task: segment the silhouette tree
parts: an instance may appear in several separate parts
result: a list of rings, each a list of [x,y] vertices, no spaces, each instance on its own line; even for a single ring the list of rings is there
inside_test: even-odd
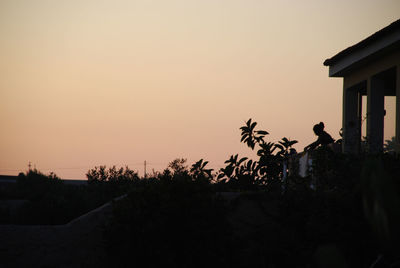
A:
[[[131,181],[138,180],[139,178],[138,173],[132,170],[127,166],[125,168],[121,167],[122,168],[117,169],[115,165],[107,169],[105,165],[103,165],[89,170],[86,175],[87,178],[89,183],[96,182],[114,182]]]
[[[184,175],[188,175],[189,173],[188,166],[186,165],[187,159],[181,158],[177,158],[175,159],[169,163],[167,169],[171,172],[173,176]]]
[[[199,179],[205,179],[209,181],[213,179],[212,173],[213,169],[207,169],[205,168],[208,163],[208,161],[204,161],[203,163],[203,159],[200,159],[200,160],[193,164],[190,170],[190,172],[194,179],[198,180]]]
[[[238,155],[231,156],[229,160],[225,161],[226,167],[219,170],[218,179],[221,179],[226,182],[234,180],[241,180],[247,182],[257,182],[260,184],[265,184],[272,180],[279,180],[282,172],[282,163],[289,155],[293,146],[298,141],[294,140],[291,140],[285,137],[276,144],[272,142],[267,142],[263,139],[270,133],[264,130],[256,130],[257,122],[253,122],[251,118],[240,128],[241,132],[241,141],[253,150],[258,146],[257,155],[259,157],[258,161],[249,160],[245,157],[239,159]]]

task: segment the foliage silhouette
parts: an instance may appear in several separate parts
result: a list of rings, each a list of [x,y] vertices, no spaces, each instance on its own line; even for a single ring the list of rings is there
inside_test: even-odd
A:
[[[269,133],[263,130],[256,130],[257,123],[250,118],[243,127],[240,127],[241,133],[241,141],[253,150],[258,146],[257,155],[259,157],[258,161],[249,160],[245,157],[239,159],[238,155],[233,155],[225,162],[226,166],[225,168],[221,168],[217,178],[223,181],[242,188],[247,187],[254,187],[254,184],[261,185],[273,184],[273,182],[278,182],[282,179],[283,161],[288,159],[290,152],[294,150],[293,147],[297,142],[296,140],[291,140],[285,137],[277,143],[267,142],[264,139]]]
[[[131,191],[126,198],[114,203],[114,219],[108,228],[106,234],[110,263],[114,267],[125,267],[139,265],[143,267],[204,267],[212,263],[219,266],[226,267],[234,265],[231,252],[234,248],[230,228],[225,216],[227,212],[223,202],[213,192],[210,184],[195,180],[188,180],[179,178],[182,174],[173,176],[172,180],[160,178]]]
[[[313,152],[313,171],[311,176],[301,179],[295,172],[289,172],[284,195],[281,190],[284,162],[292,160],[293,146],[298,142],[285,137],[276,143],[265,141],[267,131],[256,130],[257,123],[249,119],[241,129],[241,141],[258,154],[256,161],[234,154],[225,162],[226,166],[218,171],[216,184],[212,170],[207,168],[208,161],[201,159],[188,167],[186,159],[180,158],[173,160],[164,171],[146,179],[140,179],[136,173],[128,169],[101,166],[87,171],[93,183],[81,187],[64,185],[55,174],[45,175],[33,170],[18,177],[18,190],[14,193],[16,198],[23,196],[30,200],[21,214],[20,222],[38,224],[54,224],[65,223],[69,217],[84,212],[128,191],[128,198],[113,202],[113,220],[105,229],[105,241],[110,262],[107,266],[120,267],[134,266],[143,263],[147,266],[200,267],[209,266],[210,263],[224,267],[326,267],[330,259],[340,259],[343,266],[352,267],[371,267],[377,261],[376,267],[394,267],[400,258],[400,233],[397,227],[400,223],[400,155],[384,154],[372,156],[366,154],[350,155],[336,153],[326,147],[316,148]],[[238,190],[243,192],[236,199],[228,202],[222,199],[221,192]],[[258,225],[248,224],[257,209],[261,211],[266,221]],[[316,191],[309,188],[312,176],[316,177]],[[243,212],[245,220],[239,217]]]
[[[395,137],[393,137],[389,140],[385,140],[384,147],[384,152],[395,154],[393,153],[400,153],[400,144],[396,141]]]
[[[20,173],[17,179],[16,187],[12,191],[12,195],[8,195],[8,199],[26,200],[20,208],[12,214],[8,213],[1,213],[0,218],[0,223],[5,224],[44,224],[49,225],[64,224],[77,217],[108,202],[113,198],[117,197],[125,193],[134,185],[142,183],[138,180],[131,180],[132,177],[130,172],[124,173],[128,176],[123,179],[114,180],[120,172],[114,168],[107,170],[103,173],[110,175],[111,180],[97,183],[91,183],[87,185],[76,185],[66,184],[53,173],[46,175],[35,169],[27,172],[26,174]]]
[[[391,175],[384,166],[382,159],[374,157],[374,158],[371,157],[366,159],[361,175],[362,191],[363,195],[362,197],[364,213],[385,253],[393,255],[397,253],[400,249],[400,233],[398,229],[400,222],[400,213],[399,209],[400,205],[399,187],[393,179]]]
[[[187,161],[187,159],[181,158],[176,158],[168,164],[168,166],[166,170],[164,170],[164,173],[169,173],[173,176],[178,175],[187,176],[189,173],[188,166],[186,165]]]
[[[256,122],[252,122],[252,121],[251,117],[246,123],[247,124],[239,129],[242,130],[241,137],[242,135],[241,142],[247,143],[246,144],[252,149],[254,149],[256,143],[258,143],[262,142],[264,137],[269,134],[267,131],[263,131],[261,130],[257,131],[254,129],[257,124]]]
[[[204,161],[203,163],[203,159],[200,159],[200,160],[196,162],[191,166],[190,173],[196,181],[197,180],[201,180],[206,179],[204,180],[210,181],[214,178],[213,177],[212,173],[213,169],[207,169],[206,166],[208,163],[208,161]]]
[[[393,249],[396,244],[397,230],[391,227],[391,242],[384,240],[379,244],[374,225],[383,226],[379,215],[373,213],[374,204],[382,198],[386,199],[384,207],[389,219],[390,226],[396,226],[396,207],[390,208],[391,198],[379,189],[390,187],[393,194],[397,199],[400,188],[400,169],[398,164],[400,160],[388,155],[383,156],[381,169],[366,161],[364,154],[360,156],[337,154],[322,147],[316,150],[315,161],[320,167],[314,170],[321,178],[317,191],[310,189],[310,178],[300,178],[291,173],[285,194],[281,194],[280,187],[275,188],[268,184],[252,188],[244,182],[235,185],[241,190],[258,190],[243,193],[234,202],[226,203],[219,199],[220,183],[212,183],[208,180],[197,180],[193,168],[206,168],[206,162],[200,160],[194,164],[188,174],[175,175],[168,179],[163,179],[164,174],[138,187],[132,188],[128,199],[115,202],[114,212],[115,218],[106,233],[110,262],[121,267],[132,265],[145,261],[149,267],[162,265],[180,267],[198,267],[213,263],[227,267],[327,267],[326,262],[334,255],[349,267],[369,267],[381,253],[385,254],[383,259],[392,265],[398,255],[387,249]],[[252,160],[233,155],[227,162],[227,174],[231,174],[232,178],[230,182],[223,182],[223,191],[231,189],[234,184],[250,175],[255,168]],[[236,222],[236,217],[231,216],[247,202],[252,202],[251,211],[258,207],[267,218],[263,225],[254,226]],[[392,174],[391,184],[387,185],[385,181],[376,182],[385,174]],[[278,147],[273,155],[278,154],[284,159],[286,153]],[[364,214],[363,199],[368,200],[366,209],[370,212]],[[381,183],[387,186],[375,188],[376,183]],[[378,175],[372,175],[370,169],[376,170]],[[233,227],[239,223],[240,229]],[[383,174],[379,170],[386,170]]]
[[[87,178],[89,183],[100,182],[119,182],[134,181],[139,179],[138,173],[130,169],[126,166],[125,168],[121,167],[122,168],[117,169],[115,165],[107,169],[106,166],[99,166],[89,170],[86,175]]]

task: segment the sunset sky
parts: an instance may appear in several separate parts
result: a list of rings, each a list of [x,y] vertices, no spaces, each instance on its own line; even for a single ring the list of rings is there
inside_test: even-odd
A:
[[[308,144],[316,139],[312,131],[312,126],[322,120],[332,137],[338,140],[342,114],[342,78],[328,78],[328,69],[322,62],[400,18],[400,0],[323,1],[319,0],[292,1],[232,0],[155,0],[151,1],[119,0],[71,0],[67,1],[39,0],[0,0],[0,174],[16,174],[27,170],[29,161],[45,174],[52,171],[62,178],[84,179],[87,170],[99,165],[128,166],[143,175],[143,161],[148,161],[147,170],[162,170],[175,158],[187,158],[189,165],[202,158],[209,161],[212,168],[219,169],[230,155],[252,156],[251,150],[240,142],[240,127],[250,118],[258,122],[259,128],[270,132],[267,141],[277,141],[284,137],[299,140],[296,150],[301,151]],[[393,135],[393,100],[388,100],[385,139]]]

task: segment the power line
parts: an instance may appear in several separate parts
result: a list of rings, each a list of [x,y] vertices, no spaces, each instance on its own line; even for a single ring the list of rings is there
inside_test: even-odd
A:
[[[0,168],[0,171],[21,171],[21,169],[4,169]]]
[[[169,162],[150,162],[146,160],[143,162],[139,162],[123,164],[117,164],[109,165],[110,167],[115,166],[128,166],[126,167],[132,166],[137,167],[137,169],[144,165],[144,174],[147,174],[147,169],[153,167],[162,166],[167,167]],[[68,166],[60,167],[39,167],[39,170],[45,171],[62,170],[86,170],[86,171],[99,166],[108,166],[106,165],[98,164],[100,165],[86,166],[74,166],[66,167]],[[24,170],[23,169],[1,168],[0,169],[1,172],[21,172]],[[209,165],[216,169],[220,168],[225,167],[224,165]],[[32,164],[30,161],[28,165],[29,170],[31,170]],[[32,165],[36,168],[36,163]]]
[[[41,167],[40,170],[71,170],[76,169],[74,170],[85,169],[89,169],[100,166],[126,166],[142,166],[143,164],[143,162],[139,163],[139,162],[135,163],[121,164],[114,165],[116,164],[108,165],[104,165],[102,164],[90,166],[82,166],[62,167]],[[150,166],[167,165],[166,163],[156,162],[149,162],[146,160],[145,159],[146,166]],[[14,169],[4,168],[0,168],[0,170],[5,171],[19,171],[22,169]],[[28,166],[29,170],[30,168],[31,170],[32,166],[31,162]],[[36,164],[33,165],[34,166],[36,166]]]

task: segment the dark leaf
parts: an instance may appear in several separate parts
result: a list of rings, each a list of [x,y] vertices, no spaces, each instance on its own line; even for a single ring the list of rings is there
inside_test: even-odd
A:
[[[250,129],[252,132],[257,124],[257,122],[253,122],[250,127]]]
[[[266,131],[258,130],[260,131],[256,131],[257,134],[263,135],[267,135],[270,134]]]
[[[240,164],[248,159],[247,157],[242,157],[244,158],[241,158],[237,164],[237,165],[241,165]]]
[[[294,141],[290,141],[290,146],[294,145],[295,144],[299,142],[296,140],[292,140]]]

